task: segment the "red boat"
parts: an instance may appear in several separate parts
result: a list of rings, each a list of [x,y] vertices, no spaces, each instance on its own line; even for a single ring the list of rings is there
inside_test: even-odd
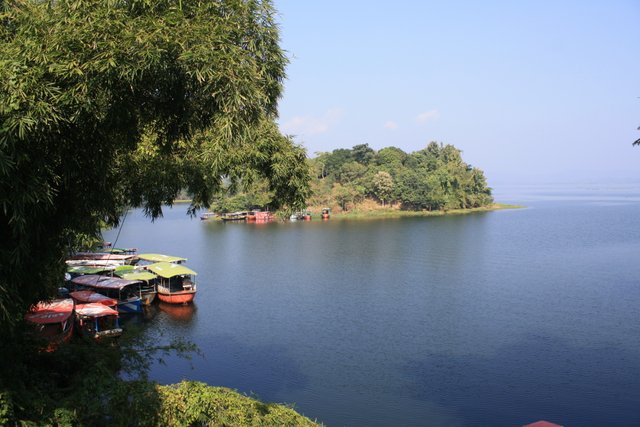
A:
[[[192,302],[196,293],[195,277],[197,273],[183,265],[165,262],[161,262],[145,267],[154,273],[158,276],[157,289],[157,294],[160,301],[166,302],[172,304],[186,304]]]
[[[330,209],[328,208],[323,208],[321,212],[321,218],[324,219],[329,219],[330,217]]]
[[[266,211],[258,211],[256,212],[255,213],[255,221],[260,223],[273,221],[274,220],[274,216],[272,212]]]
[[[72,298],[60,299],[49,302],[41,302],[32,307],[29,313],[25,314],[25,320],[35,326],[37,333],[47,344],[45,351],[50,352],[55,350],[59,345],[70,340],[73,330],[73,321],[72,316],[75,304]]]

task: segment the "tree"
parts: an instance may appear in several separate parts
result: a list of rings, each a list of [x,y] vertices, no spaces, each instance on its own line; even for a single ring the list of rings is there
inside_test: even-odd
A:
[[[208,205],[214,195],[223,188],[223,177],[232,183],[241,180],[249,170],[268,181],[276,205],[302,206],[309,190],[305,151],[280,134],[274,122],[287,60],[280,46],[273,8],[269,0],[174,1],[64,0],[53,2],[18,0],[0,4],[0,211],[0,334],[9,335],[31,303],[53,296],[63,273],[63,258],[87,236],[97,236],[102,225],[116,226],[125,206],[142,206],[152,219],[162,215],[162,204],[171,204],[176,195],[185,188],[193,198],[189,213]]]
[[[393,179],[389,173],[384,171],[380,171],[373,177],[373,190],[375,195],[378,199],[382,201],[383,206],[385,205],[385,201],[389,199],[393,193],[394,188],[394,184]]]

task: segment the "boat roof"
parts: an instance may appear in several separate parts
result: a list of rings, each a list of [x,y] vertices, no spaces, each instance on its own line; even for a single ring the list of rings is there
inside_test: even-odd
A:
[[[167,262],[172,263],[186,261],[187,258],[180,257],[161,254],[149,253],[139,254],[137,257],[142,260],[156,262]]]
[[[71,280],[72,283],[95,288],[108,289],[122,289],[127,286],[141,282],[138,280],[128,280],[116,277],[105,276],[97,275],[85,275],[83,276],[79,276]]]
[[[98,252],[79,252],[70,257],[71,260],[118,260],[122,261],[131,259],[136,256],[133,254],[111,253],[105,252],[102,253]]]
[[[160,276],[164,278],[169,278],[180,275],[197,275],[197,273],[189,268],[185,266],[179,264],[175,264],[166,262],[160,262],[147,266],[147,269]]]
[[[103,305],[117,305],[117,300],[113,299],[101,294],[94,291],[88,290],[82,290],[80,291],[74,291],[69,294],[72,298],[80,302],[85,303],[100,303]]]
[[[129,280],[144,281],[148,281],[157,278],[157,275],[151,272],[138,270],[128,271],[116,271],[115,274],[124,279]]]
[[[72,315],[74,307],[74,301],[70,298],[65,299],[60,299],[49,302],[40,302],[33,307],[30,312],[25,315],[25,320],[26,320],[32,323],[43,324],[60,323],[65,321]]]
[[[98,303],[88,303],[86,304],[80,304],[76,305],[75,309],[77,314],[84,316],[92,317],[96,317],[113,316],[113,315],[118,316],[118,311],[112,308],[102,304]]]
[[[103,272],[112,270],[114,266],[107,266],[109,265],[101,266],[77,265],[71,265],[67,267],[67,272],[71,273],[80,274],[95,274]]]

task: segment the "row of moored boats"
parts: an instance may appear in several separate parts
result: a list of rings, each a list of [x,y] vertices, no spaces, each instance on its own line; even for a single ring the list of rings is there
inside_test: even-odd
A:
[[[197,273],[184,265],[186,258],[151,253],[137,254],[135,249],[109,249],[99,252],[77,253],[66,261],[67,267],[64,287],[60,288],[60,298],[49,302],[37,303],[24,318],[35,327],[39,336],[45,340],[49,351],[53,350],[61,343],[69,340],[75,327],[81,334],[97,340],[102,340],[120,336],[122,332],[118,316],[123,313],[142,313],[145,307],[157,300],[170,304],[188,304],[193,301],[197,290],[195,280]]]

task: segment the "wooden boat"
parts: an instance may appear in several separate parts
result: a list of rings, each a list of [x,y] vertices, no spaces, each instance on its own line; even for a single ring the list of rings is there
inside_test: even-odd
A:
[[[141,297],[143,306],[149,306],[155,300],[157,293],[156,283],[157,275],[145,269],[139,268],[135,268],[132,266],[122,266],[114,269],[114,274],[123,279],[127,280],[140,281]]]
[[[119,323],[119,315],[117,310],[99,303],[89,303],[85,304],[78,304],[75,309],[76,315],[76,321],[77,329],[84,335],[95,340],[100,341],[109,338],[119,337],[122,333]]]
[[[173,263],[161,262],[145,267],[154,273],[158,276],[157,283],[158,300],[172,304],[184,304],[192,302],[196,293],[195,276],[198,274],[185,266]]]
[[[221,216],[221,219],[226,222],[229,221],[243,221],[245,220],[247,216],[247,212],[245,211],[239,211],[241,212],[226,213]]]
[[[201,213],[200,219],[203,220],[208,220],[215,217],[215,213],[211,212],[206,212],[202,214]]]
[[[35,305],[25,316],[26,321],[34,326],[36,330],[36,334],[45,341],[46,345],[44,350],[48,352],[54,351],[59,345],[70,340],[73,329],[73,321],[72,316],[74,309],[74,301],[70,298],[65,299],[60,299],[49,302],[41,302]]]
[[[330,217],[330,209],[328,208],[323,208],[321,212],[321,218],[324,219],[329,219]]]
[[[127,280],[115,277],[96,275],[84,275],[72,279],[71,283],[78,287],[95,291],[118,301],[117,308],[120,313],[142,313],[141,281],[135,280]]]
[[[111,298],[94,291],[90,290],[78,290],[70,293],[71,299],[72,297],[77,304],[81,304],[98,303],[110,307],[117,307],[118,302],[117,299]]]

